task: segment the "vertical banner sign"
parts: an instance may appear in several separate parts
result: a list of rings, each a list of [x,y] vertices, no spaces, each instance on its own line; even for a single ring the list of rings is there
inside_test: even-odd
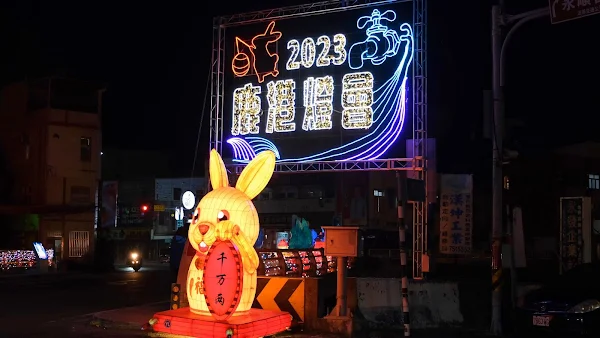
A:
[[[561,220],[560,225],[560,269],[561,273],[583,263],[591,262],[591,223],[589,215],[591,210],[591,203],[590,198],[584,197],[573,197],[571,198],[561,198],[560,201]]]
[[[100,226],[104,228],[112,228],[116,227],[117,223],[117,218],[118,212],[117,208],[118,190],[118,181],[106,181],[102,183],[102,191],[101,202],[100,204],[102,208],[100,211],[101,215],[100,219],[102,223]]]
[[[472,250],[472,217],[473,213],[472,202],[472,175],[462,175],[445,174],[441,176],[440,237],[440,253],[445,254],[469,254]]]

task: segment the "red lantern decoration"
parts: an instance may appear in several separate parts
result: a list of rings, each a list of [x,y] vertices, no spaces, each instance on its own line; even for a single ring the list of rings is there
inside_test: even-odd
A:
[[[241,259],[238,251],[231,241],[217,241],[211,246],[206,259],[204,269],[204,296],[209,309],[214,318],[218,320],[226,320],[234,313],[239,304],[241,297],[243,274]]]
[[[268,182],[275,167],[275,154],[269,151],[262,152],[255,157],[243,171],[234,187],[229,186],[226,168],[219,154],[214,149],[210,155],[209,169],[213,190],[204,196],[197,207],[190,225],[188,239],[193,251],[188,251],[187,257],[192,258],[188,270],[186,284],[188,307],[156,313],[153,319],[153,331],[188,336],[207,338],[213,337],[250,338],[269,336],[286,330],[291,324],[292,317],[286,312],[250,308],[256,293],[256,273],[259,262],[258,256],[253,246],[258,236],[260,227],[258,215],[252,201],[264,188]]]

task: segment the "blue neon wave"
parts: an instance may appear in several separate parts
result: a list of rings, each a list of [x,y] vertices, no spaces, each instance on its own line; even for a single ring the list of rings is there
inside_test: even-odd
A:
[[[260,137],[247,137],[245,138],[235,137],[227,140],[227,143],[231,145],[233,149],[234,153],[234,159],[249,161],[253,159],[257,154],[263,151],[268,150],[275,152],[276,159],[280,159],[280,155],[278,150],[274,143],[267,139]]]
[[[412,48],[414,43],[412,29],[409,24],[403,23],[399,30],[405,33],[398,37],[401,45],[404,41],[403,55],[395,72],[387,81],[374,91],[376,97],[373,104],[374,124],[375,128],[369,133],[356,140],[343,145],[314,155],[298,158],[291,158],[281,159],[278,149],[271,141],[260,137],[235,137],[226,141],[233,147],[234,155],[233,161],[241,163],[247,163],[258,153],[265,150],[271,150],[275,152],[278,163],[325,161],[371,160],[376,159],[383,155],[399,137],[405,122],[408,72],[413,59]],[[344,155],[348,156],[342,159],[338,158]]]

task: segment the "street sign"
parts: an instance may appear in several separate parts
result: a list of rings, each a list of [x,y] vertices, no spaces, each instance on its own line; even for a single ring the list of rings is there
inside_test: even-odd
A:
[[[600,0],[549,0],[551,23],[554,24],[560,23],[600,13]]]

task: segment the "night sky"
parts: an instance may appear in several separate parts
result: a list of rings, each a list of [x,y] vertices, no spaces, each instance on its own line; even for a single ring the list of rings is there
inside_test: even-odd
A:
[[[176,151],[192,162],[209,70],[212,16],[297,4],[306,1],[260,1],[260,9],[251,2],[216,1],[203,5],[199,2],[145,2],[141,5],[122,1],[6,1],[0,4],[1,47],[0,82],[4,84],[29,76],[34,77],[61,70],[76,77],[103,81],[108,84],[104,106],[104,147],[159,149]],[[597,46],[600,19],[599,15],[551,26],[547,17],[525,24],[509,46],[507,72],[507,116],[523,118],[527,126],[517,134],[520,144],[525,147],[598,138],[598,104],[600,67],[595,62],[600,56]],[[490,88],[491,61],[489,20],[492,0],[429,0],[429,107],[430,135],[437,137],[445,152],[459,153],[481,130],[483,90]],[[548,6],[548,0],[507,0],[508,13]],[[207,146],[208,116],[204,121],[200,156]],[[527,7],[517,8],[519,3],[526,3]]]

